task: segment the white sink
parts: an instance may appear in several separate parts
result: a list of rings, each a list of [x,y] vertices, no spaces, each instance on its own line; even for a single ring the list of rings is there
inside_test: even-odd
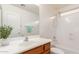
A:
[[[12,38],[11,42],[10,40],[10,45],[13,45],[17,44],[15,45],[22,44],[30,44],[35,43],[41,40],[38,38],[30,38],[32,39],[28,38],[28,41],[24,41],[25,39],[25,37],[15,37],[17,38]]]
[[[36,42],[32,41],[27,41],[29,42],[25,42],[18,44],[21,46],[26,46],[36,44]]]

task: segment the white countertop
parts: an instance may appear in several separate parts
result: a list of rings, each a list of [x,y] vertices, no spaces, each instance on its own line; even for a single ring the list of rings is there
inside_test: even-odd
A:
[[[52,39],[48,39],[37,37],[29,38],[29,41],[24,42],[26,41],[24,41],[25,37],[18,37],[14,38],[9,38],[13,40],[13,42],[12,40],[8,46],[0,47],[0,54],[12,54],[19,53],[30,50],[31,49],[39,46],[45,44],[52,41],[50,40]]]

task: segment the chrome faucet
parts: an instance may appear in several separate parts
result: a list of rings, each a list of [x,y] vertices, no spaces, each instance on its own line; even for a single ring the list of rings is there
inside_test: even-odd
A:
[[[24,41],[28,41],[28,37],[26,36]]]

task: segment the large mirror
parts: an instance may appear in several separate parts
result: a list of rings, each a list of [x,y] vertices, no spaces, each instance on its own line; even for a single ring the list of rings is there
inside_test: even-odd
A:
[[[3,22],[2,21],[2,14],[1,16],[2,12],[2,9],[0,4],[0,26],[1,26]]]
[[[20,36],[33,35],[39,35],[39,7],[37,5],[31,4],[13,4],[15,5],[11,4],[1,4],[0,7],[0,25],[1,25],[5,26],[3,25],[11,26],[12,27],[12,31],[9,37],[16,37]]]

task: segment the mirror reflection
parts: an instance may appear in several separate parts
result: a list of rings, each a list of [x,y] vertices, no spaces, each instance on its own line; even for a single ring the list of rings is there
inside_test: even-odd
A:
[[[2,24],[3,23],[1,17],[2,19],[2,14],[1,16],[2,12],[1,14],[2,10],[1,5],[0,6],[0,27]]]
[[[21,36],[34,35],[39,35],[39,7],[37,5],[31,4],[4,4],[0,5],[0,19],[1,17],[0,22],[0,27],[1,25],[4,26],[8,26],[12,28],[11,32],[9,36],[10,37],[17,37]],[[8,32],[10,32],[9,30]]]

